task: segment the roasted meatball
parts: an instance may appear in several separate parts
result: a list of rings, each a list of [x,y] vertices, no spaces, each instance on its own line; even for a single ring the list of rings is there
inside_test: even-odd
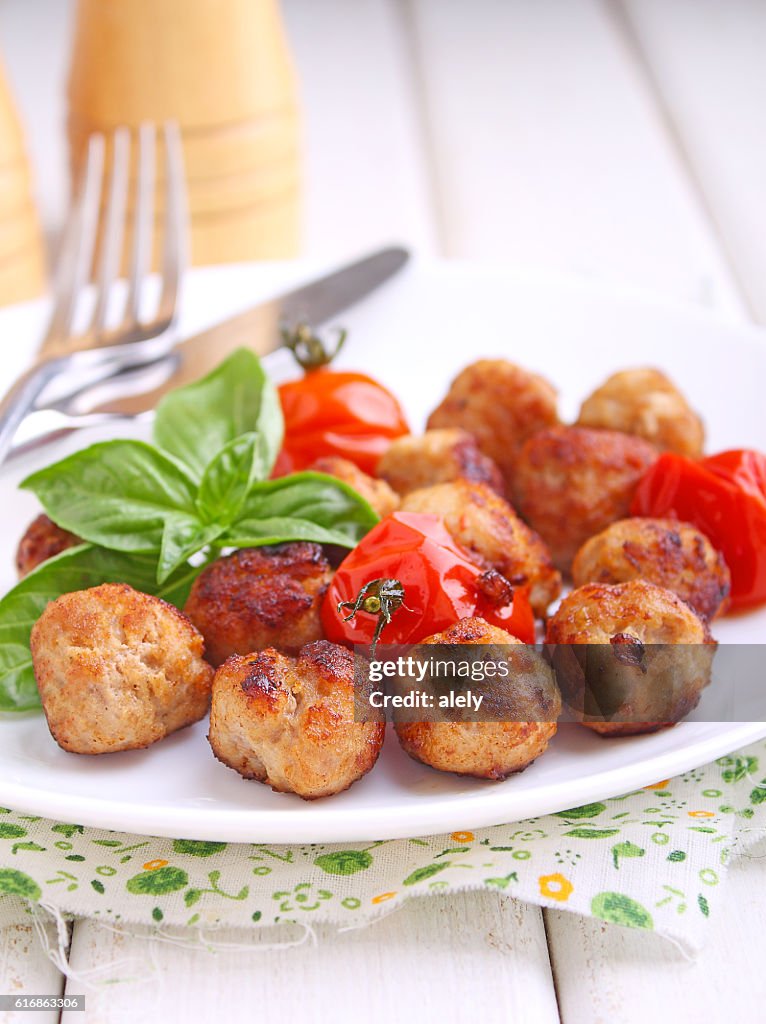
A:
[[[493,460],[481,452],[473,436],[462,429],[428,430],[423,436],[407,435],[394,440],[379,462],[377,468],[377,474],[389,483],[401,495],[440,483],[462,479],[485,484],[500,495],[504,493],[503,479],[499,469]]]
[[[319,545],[305,541],[240,550],[215,562],[201,573],[194,584],[184,610],[205,638],[208,660],[217,667],[232,654],[248,654],[273,646],[293,654],[304,645],[323,636],[319,613],[323,597],[332,576],[330,566]]]
[[[561,702],[552,671],[541,655],[506,632],[490,625],[480,618],[463,619],[447,630],[424,640],[423,644],[501,645],[500,652],[493,652],[493,661],[505,656],[510,664],[510,673],[506,681],[509,704],[515,711],[511,721],[461,721],[395,722],[395,729],[402,747],[412,758],[441,771],[498,780],[527,767],[544,752],[556,731]]]
[[[560,594],[561,576],[552,564],[550,555],[542,539],[519,519],[509,504],[484,484],[456,481],[423,489],[406,496],[402,504],[402,511],[431,514],[441,517],[451,535],[483,567],[494,568],[513,585],[529,587],[530,602],[536,615],[543,616],[548,606]]]
[[[548,621],[546,638],[554,666],[564,698],[582,723],[602,735],[626,735],[651,732],[677,722],[696,708],[702,690],[710,681],[715,645],[707,626],[694,611],[671,591],[639,579],[615,585],[590,583],[571,592]]]
[[[209,707],[213,670],[203,658],[204,640],[184,614],[161,599],[138,592],[126,584],[106,584],[86,590],[65,594],[49,604],[32,629],[30,642],[35,676],[47,722],[54,739],[64,750],[84,754],[98,754],[146,747],[169,734],[204,717]]]
[[[572,564],[572,578],[576,588],[590,581],[605,583],[619,583],[641,578],[672,591],[695,610],[702,619],[711,620],[726,608],[731,584],[730,574],[722,555],[714,549],[708,538],[693,525],[665,519],[631,518],[613,523],[603,531],[590,539],[580,548]]]
[[[637,368],[622,371],[613,375],[584,402],[580,410],[578,425],[615,430],[645,438],[661,451],[669,450],[694,459],[702,455],[704,440],[704,426],[699,416],[692,410],[684,397],[671,381],[658,370],[650,368]]]
[[[376,479],[365,473],[350,461],[338,456],[327,456],[318,459],[310,466],[311,470],[327,474],[337,478],[357,491],[372,507],[378,515],[382,518],[399,508],[399,496],[385,481]]]
[[[231,656],[216,672],[213,687],[209,739],[216,758],[245,777],[269,784],[275,791],[295,793],[307,800],[341,793],[370,770],[377,759],[384,739],[385,724],[380,721],[354,721],[354,660],[350,650],[323,640],[304,646],[296,660],[270,648],[255,654]]]
[[[40,564],[67,549],[83,542],[75,535],[59,527],[45,514],[40,514],[31,522],[20,541],[16,552],[16,565],[19,577],[25,576]]]
[[[466,367],[454,380],[446,397],[429,418],[427,425],[429,429],[459,427],[475,436],[480,449],[498,465],[504,477],[507,492],[511,494],[517,460],[524,441],[539,430],[558,423],[556,390],[545,379],[505,360],[480,360]]]
[[[521,515],[539,533],[550,548],[554,564],[564,572],[568,571],[572,560],[579,547],[590,537],[614,521],[627,517],[635,489],[642,474],[657,458],[657,450],[643,439],[612,431],[560,426],[541,431],[526,442],[519,459],[515,481],[514,502]]]

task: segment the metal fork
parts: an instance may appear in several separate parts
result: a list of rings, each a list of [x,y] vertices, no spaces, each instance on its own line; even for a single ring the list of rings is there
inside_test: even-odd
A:
[[[123,254],[128,192],[131,140],[128,128],[117,128],[112,138],[112,166],[106,182],[104,172],[106,140],[102,134],[90,136],[84,170],[64,233],[54,284],[53,309],[38,361],[12,387],[0,404],[0,463],[4,460],[20,423],[31,410],[40,407],[41,395],[53,383],[79,389],[86,382],[102,380],[122,371],[154,362],[169,351],[172,340],[168,335],[175,320],[180,283],[186,260],[187,211],[181,142],[177,124],[170,122],[163,126],[165,161],[165,211],[162,230],[161,288],[159,300],[150,318],[142,318],[145,287],[150,270],[153,234],[156,163],[154,125],[143,124],[138,131],[137,172],[127,294],[118,324],[110,325],[109,316]],[[76,320],[81,301],[95,268],[95,301],[86,326],[77,331]],[[93,268],[95,245],[99,230],[102,190],[106,198],[98,266]]]

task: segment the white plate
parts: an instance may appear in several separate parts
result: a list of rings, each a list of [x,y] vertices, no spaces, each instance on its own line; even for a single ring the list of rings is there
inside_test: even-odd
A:
[[[212,758],[203,722],[143,751],[92,757],[65,754],[51,739],[42,714],[0,718],[0,803],[28,812],[110,829],[186,838],[270,842],[368,841],[484,826],[543,814],[644,786],[692,768],[766,735],[766,724],[688,721],[667,732],[607,742],[578,727],[563,726],[544,756],[523,774],[495,784],[437,773],[406,758],[391,735],[374,770],[343,795],[311,804],[244,780]],[[766,375],[766,342],[757,330],[731,327],[682,307],[656,305],[628,293],[603,292],[576,280],[455,264],[415,266],[340,320],[352,330],[343,363],[370,371],[398,392],[418,429],[455,372],[478,355],[504,355],[550,377],[560,389],[564,416],[574,415],[581,398],[615,369],[628,365],[651,364],[665,368],[706,416],[711,450],[737,446],[766,447],[766,420],[762,412],[762,385]],[[316,270],[305,266],[260,265],[196,271],[187,294],[183,333],[195,331]],[[35,511],[34,498],[16,491],[17,480],[30,470],[94,439],[93,433],[60,444],[21,466],[12,464],[0,478],[0,502],[4,519],[1,585],[11,586],[14,543]],[[15,341],[8,354],[19,369],[32,348],[45,311],[34,305],[0,312],[0,334]],[[715,633],[724,642],[766,641],[766,610],[718,622]]]

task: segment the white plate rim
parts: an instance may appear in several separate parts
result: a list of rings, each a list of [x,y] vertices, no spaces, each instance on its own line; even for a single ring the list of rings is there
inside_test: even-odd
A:
[[[207,812],[207,819],[200,810],[146,807],[121,803],[118,818],[110,801],[84,797],[67,797],[67,819],[86,826],[159,837],[250,843],[295,843],[358,842],[419,837],[467,828],[478,828],[535,818],[640,789],[699,767],[766,736],[766,722],[752,723],[728,723],[721,733],[587,779],[578,778],[546,788],[518,791],[507,789],[509,809],[505,815],[496,788],[504,783],[478,782],[487,791],[480,796],[438,796],[406,810],[395,823],[380,824],[375,807],[360,812],[333,808],[331,799],[323,803],[324,817],[301,818],[298,798],[288,797],[296,811],[254,809],[248,812],[216,809]],[[48,792],[0,781],[0,799],[18,811],[59,819]],[[694,723],[680,723],[675,730],[694,729]],[[445,827],[445,803],[451,824]],[[389,727],[387,742],[396,742]],[[620,740],[603,739],[606,744]]]

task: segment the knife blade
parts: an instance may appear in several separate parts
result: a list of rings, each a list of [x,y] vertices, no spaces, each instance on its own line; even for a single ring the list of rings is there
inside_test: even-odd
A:
[[[236,348],[249,347],[262,356],[281,347],[281,327],[293,328],[303,321],[317,328],[364,298],[398,272],[409,261],[409,251],[400,247],[391,247],[346,265],[324,276],[251,308],[196,335],[176,343],[165,357],[142,368],[129,370],[86,388],[75,396],[71,396],[66,411],[84,412],[96,410],[110,413],[133,414],[153,409],[166,392],[200,378],[208,373]]]

